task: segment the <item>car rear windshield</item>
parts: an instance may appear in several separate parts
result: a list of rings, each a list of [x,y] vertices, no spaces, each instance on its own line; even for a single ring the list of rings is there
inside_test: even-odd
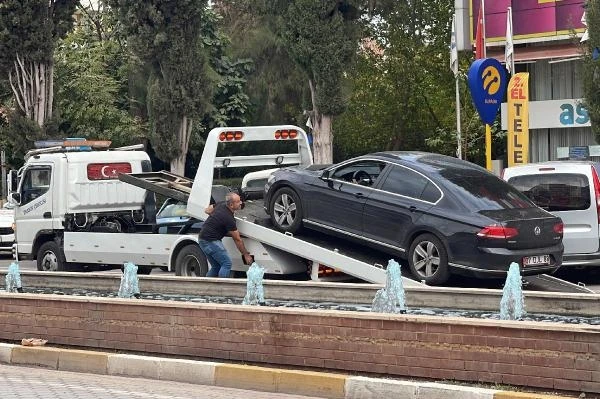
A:
[[[520,209],[532,208],[536,206],[525,196],[517,190],[502,180],[490,174],[473,170],[447,170],[440,173],[454,186],[456,193],[467,200],[469,208],[476,212],[484,210]]]
[[[516,176],[509,179],[509,183],[522,192],[538,206],[549,211],[563,211],[588,209],[590,206],[590,190],[588,178],[584,175],[580,174],[568,174],[551,174],[529,175]]]

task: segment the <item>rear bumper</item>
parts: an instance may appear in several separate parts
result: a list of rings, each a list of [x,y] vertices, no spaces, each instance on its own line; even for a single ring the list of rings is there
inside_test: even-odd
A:
[[[596,253],[576,254],[564,254],[563,258],[562,267],[600,267],[600,252],[594,252]]]
[[[504,248],[478,248],[480,253],[472,259],[460,259],[452,260],[449,264],[455,272],[461,274],[474,275],[478,277],[482,277],[497,278],[506,276],[509,268],[510,264],[514,262],[518,264],[522,275],[550,274],[555,272],[562,265],[563,259],[563,244],[561,243],[554,246],[536,249],[533,253],[531,249],[519,250],[515,250]],[[522,261],[523,257],[534,255],[550,255],[550,265],[530,266],[524,267]]]
[[[0,252],[7,253],[11,253],[12,251],[12,246],[14,242],[14,234],[10,234],[8,235],[0,235]]]

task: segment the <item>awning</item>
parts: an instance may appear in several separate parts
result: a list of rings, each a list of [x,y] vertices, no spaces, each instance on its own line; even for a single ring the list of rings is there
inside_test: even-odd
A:
[[[535,46],[527,47],[514,47],[514,54],[515,62],[529,62],[538,60],[557,59],[564,59],[581,57],[583,55],[580,47],[576,44],[562,44],[558,45]],[[505,59],[504,47],[487,48],[487,57],[491,58],[495,58],[503,64]]]

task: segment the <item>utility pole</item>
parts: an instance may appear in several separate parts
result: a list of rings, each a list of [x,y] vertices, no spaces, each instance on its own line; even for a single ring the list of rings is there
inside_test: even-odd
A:
[[[6,199],[7,197],[7,182],[6,161],[6,156],[4,148],[3,148],[1,149],[0,150],[0,166],[1,168],[0,181],[2,189],[0,197]]]

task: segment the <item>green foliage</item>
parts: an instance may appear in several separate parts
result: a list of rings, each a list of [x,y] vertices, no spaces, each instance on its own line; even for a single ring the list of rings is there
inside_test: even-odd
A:
[[[383,14],[374,15],[369,24],[371,38],[363,41],[363,50],[356,68],[352,71],[351,79],[355,85],[348,112],[339,119],[335,127],[337,148],[342,150],[344,156],[379,150],[428,150],[426,139],[438,136],[451,136],[455,126],[454,101],[454,78],[448,66],[448,43],[453,2],[449,0],[430,0],[413,6],[407,2],[396,2]]]
[[[148,114],[150,118],[150,136],[152,144],[161,158],[171,160],[181,155],[176,138],[183,116],[192,119],[201,117],[211,110],[211,104],[213,88],[218,76],[209,65],[207,48],[212,44],[204,41],[203,34],[207,24],[212,23],[211,13],[206,0],[153,1],[141,0],[111,0],[110,4],[119,11],[119,18],[129,39],[128,43],[140,65],[149,70],[147,100]]]
[[[7,74],[18,53],[32,62],[51,62],[56,41],[64,36],[72,26],[72,17],[78,1],[74,0],[1,0],[0,5],[0,55],[0,73]]]
[[[584,70],[583,87],[584,91],[585,105],[590,117],[591,126],[596,138],[596,141],[600,142],[600,59],[593,60],[592,55],[595,49],[600,52],[600,0],[588,0],[586,3],[586,19],[589,37],[585,45]]]
[[[247,117],[250,104],[249,96],[245,93],[246,78],[253,70],[254,66],[253,61],[248,58],[229,57],[228,52],[231,40],[219,28],[220,16],[211,11],[206,14],[209,23],[205,24],[202,34],[204,42],[209,52],[210,65],[217,75],[217,79],[212,100],[213,109],[204,119],[203,124],[209,129],[218,126],[238,126],[247,124]]]
[[[287,1],[278,6],[264,0],[228,0],[226,1],[215,1],[215,9],[221,17],[220,25],[225,34],[232,39],[229,48],[230,58],[252,59],[252,71],[247,71],[245,89],[249,96],[249,108],[246,114],[248,125],[267,125],[287,123],[303,124],[306,118],[301,116],[303,107],[303,99],[307,98],[307,77],[290,56],[283,40],[277,34],[280,15],[276,12],[284,12]]]
[[[281,26],[279,31],[291,54],[297,63],[303,70],[315,86],[315,104],[320,113],[324,115],[339,115],[345,110],[345,104],[342,87],[343,73],[351,63],[356,53],[359,35],[358,12],[355,6],[349,1],[328,0],[330,1],[294,0],[289,5],[281,20]]]
[[[114,146],[127,145],[139,140],[143,133],[141,122],[129,115],[129,101],[127,96],[128,60],[126,51],[112,35],[97,35],[97,25],[85,17],[81,25],[60,42],[55,54],[56,98],[61,119],[60,129],[65,136],[112,140]],[[101,31],[111,31],[110,18],[99,16],[96,21],[102,21]],[[105,9],[103,13],[107,14],[111,11]]]

